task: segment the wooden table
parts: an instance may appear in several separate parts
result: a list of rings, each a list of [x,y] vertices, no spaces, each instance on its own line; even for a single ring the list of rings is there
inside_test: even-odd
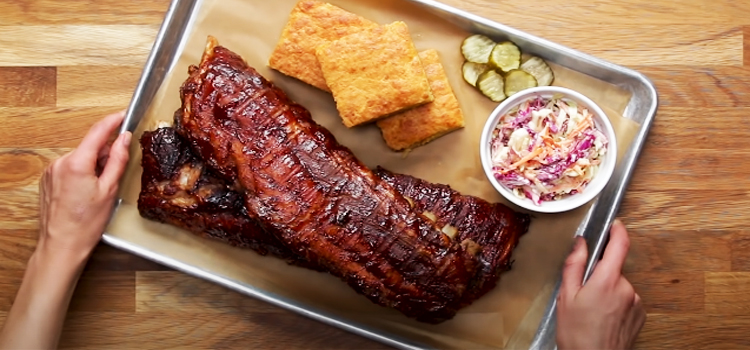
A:
[[[625,272],[643,298],[650,317],[638,341],[637,348],[742,348],[750,346],[750,232],[745,229],[750,220],[750,34],[750,2],[737,0],[535,0],[444,0],[453,5],[647,74],[658,87],[661,107],[620,213],[631,233],[632,248]],[[6,0],[0,4],[0,235],[0,313],[4,316],[13,300],[28,258],[35,246],[38,223],[37,184],[41,171],[49,162],[77,145],[89,126],[104,115],[126,107],[169,2],[157,0]],[[75,293],[61,343],[62,348],[347,348],[384,348],[375,343],[107,247],[98,247]]]

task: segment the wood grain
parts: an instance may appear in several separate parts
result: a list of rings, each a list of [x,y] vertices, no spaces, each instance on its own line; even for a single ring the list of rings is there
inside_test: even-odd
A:
[[[0,164],[7,164],[9,169],[7,174],[0,175],[0,180],[3,184],[0,188],[0,227],[7,229],[36,229],[38,225],[38,182],[42,172],[49,163],[63,154],[69,151],[69,149],[6,149],[0,148]]]
[[[0,229],[0,271],[16,271],[23,270],[27,267],[27,262],[36,246],[38,234],[38,230],[22,230]]]
[[[447,3],[570,47],[639,70],[656,84],[660,107],[619,213],[630,230],[632,246],[624,272],[641,296],[650,316],[635,348],[642,349],[741,349],[750,347],[750,233],[747,229],[750,204],[750,136],[750,16],[750,2],[731,0],[597,0],[535,0],[441,0]],[[91,125],[105,115],[126,108],[170,0],[68,0],[12,0],[0,2],[0,177],[0,322],[11,304],[36,243],[38,223],[38,179],[45,165],[76,146]],[[386,347],[173,270],[102,244],[93,253],[74,296],[61,342],[61,348],[90,349],[185,349],[378,349]]]
[[[106,272],[164,271],[172,270],[164,266],[125,252],[108,245],[101,243],[95,249],[83,271]],[[37,243],[38,229],[12,229],[0,228],[0,270],[24,270],[30,257]]]
[[[0,309],[3,313],[8,311],[12,305],[23,277],[24,271],[22,270],[0,270]]]
[[[0,67],[0,107],[44,107],[55,106],[56,100],[56,67]]]
[[[36,184],[41,173],[49,163],[60,156],[67,150],[59,149],[47,149],[37,150],[13,148],[13,149],[0,149],[0,168],[4,170],[0,175],[0,189],[5,188],[14,188],[25,187],[32,184]]]
[[[750,192],[744,191],[686,190],[675,190],[669,191],[654,190],[650,191],[630,191],[622,203],[621,214],[631,229],[674,230],[735,230],[745,228],[748,222],[746,208],[750,207]]]
[[[158,1],[150,0],[131,0],[127,1],[111,0],[67,0],[63,2],[54,0],[15,0],[0,3],[0,24],[5,25],[74,24],[85,24],[96,23],[100,25],[105,24],[152,24],[161,22],[170,2],[165,0]]]
[[[109,114],[125,109],[127,105],[121,106],[103,107],[31,108],[0,108],[0,120],[4,121],[0,126],[0,148],[71,148],[76,147],[82,138],[94,123]]]
[[[552,26],[540,27],[530,23],[527,31],[533,34],[589,54],[626,66],[671,65],[720,66],[740,66],[744,63],[742,59],[743,45],[743,31],[741,27],[730,25],[705,25],[701,26],[683,25],[607,25],[607,35],[591,37],[591,33],[601,30],[601,26],[589,24],[566,25],[564,29]],[[698,51],[701,55],[694,55]]]
[[[734,234],[732,238],[731,263],[731,271],[740,272],[750,272],[750,231],[740,230]]]
[[[57,99],[57,107],[104,106],[114,106],[121,108],[128,105],[138,81],[142,67],[138,66],[68,66],[60,67],[57,73],[58,94]]]
[[[302,319],[297,315],[285,312],[229,314],[203,313],[183,313],[176,310],[167,314],[162,312],[150,313],[99,313],[83,312],[71,313],[67,317],[60,345],[61,349],[239,349],[384,349],[387,347],[364,338],[353,336],[335,328],[313,321]]]
[[[681,148],[669,146],[669,148],[650,145],[644,149],[652,156],[642,159],[638,165],[643,168],[636,176],[660,183],[659,191],[683,190],[750,191],[750,182],[744,181],[747,177],[745,160],[750,158],[750,151],[739,151],[727,153],[725,149],[701,149]],[[698,147],[713,147],[711,141],[697,136],[694,141]],[[630,189],[635,191],[647,191],[651,189],[643,182],[636,182]],[[726,137],[730,139],[732,132],[728,132]],[[685,130],[685,134],[691,133],[689,130]],[[750,139],[746,142],[750,145]],[[737,180],[732,183],[731,179]]]
[[[151,48],[158,29],[157,25],[110,25],[106,26],[78,25],[50,25],[28,26],[0,26],[0,48],[0,66],[54,66],[77,65],[142,65],[145,61]]]
[[[676,349],[695,350],[714,349],[718,350],[731,349],[744,349],[750,346],[750,338],[748,338],[747,329],[750,329],[750,317],[744,316],[733,316],[697,314],[684,315],[653,314],[648,318],[647,322],[635,347],[637,349]]]
[[[712,272],[705,275],[705,311],[710,314],[733,315],[750,315],[750,273],[744,272]]]
[[[72,299],[69,312],[78,312],[82,311],[93,312],[110,312],[131,313],[135,311],[135,271],[86,271],[82,274],[75,291],[76,298]]]
[[[85,271],[171,271],[171,269],[162,265],[139,257],[100,242],[94,251],[85,268]]]
[[[683,231],[658,229],[654,230],[630,229],[631,250],[623,271],[629,274],[638,273],[642,276],[652,273],[711,271],[731,271],[733,262],[732,255],[733,249],[736,245],[734,234],[723,231],[688,230]],[[626,220],[625,224],[631,227],[630,222]]]
[[[73,313],[80,312],[112,312],[133,313],[135,308],[135,272],[97,272],[89,271],[82,274],[75,291],[76,298],[72,300],[69,311]],[[0,280],[11,285],[0,289],[0,311],[7,312],[16,296],[17,291],[24,273],[23,269],[0,270]]]
[[[746,25],[747,21],[738,14],[750,12],[750,2],[727,0],[708,1],[698,0],[688,0],[679,2],[644,0],[629,0],[625,2],[616,0],[601,0],[593,2],[570,3],[553,0],[539,0],[531,2],[523,0],[508,0],[500,2],[488,2],[484,0],[443,0],[446,4],[492,18],[501,23],[516,27],[526,26],[538,28],[541,22],[546,26],[561,27],[574,26],[583,23],[589,23],[597,25],[628,24],[648,24],[652,25],[689,23],[698,26],[709,24],[723,24]],[[607,27],[601,27],[605,32]]]
[[[659,93],[660,107],[672,107],[689,108],[693,111],[685,118],[691,118],[696,114],[700,114],[705,108],[720,107],[750,107],[750,65],[746,67],[717,67],[711,64],[700,66],[691,66],[675,65],[654,67],[642,66],[636,67],[654,82]],[[746,48],[745,53],[750,52]]]
[[[701,123],[695,121],[700,118],[701,109],[687,107],[660,107],[647,139],[647,147],[643,152],[661,152],[662,157],[676,156],[680,150],[699,151],[710,150],[723,151],[729,148],[735,148],[739,150],[750,150],[750,138],[746,137],[745,129],[738,127],[744,124],[750,111],[750,107],[712,107],[709,113],[715,117],[713,122]],[[715,137],[718,133],[721,137]],[[646,158],[642,160],[650,160]]]
[[[161,272],[137,272],[136,303],[136,312],[169,312],[173,310],[189,313],[213,312],[220,313],[244,313],[263,312],[267,313],[282,312],[279,308],[253,298],[248,297],[214,284],[209,284],[180,272],[168,271]]]
[[[625,276],[632,281],[633,286],[642,299],[649,301],[645,305],[647,313],[670,314],[692,314],[704,312],[704,277],[703,272],[674,272],[670,271],[661,273],[626,273]]]

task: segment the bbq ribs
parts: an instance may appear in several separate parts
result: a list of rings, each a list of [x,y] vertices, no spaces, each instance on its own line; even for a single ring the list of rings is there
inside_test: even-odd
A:
[[[141,179],[141,189],[138,200],[138,207],[140,215],[148,219],[173,225],[187,230],[206,238],[216,239],[237,247],[252,249],[262,255],[271,254],[293,264],[317,270],[323,270],[294,253],[283,245],[276,236],[267,232],[254,220],[248,216],[244,203],[244,195],[232,184],[214,175],[190,150],[186,141],[171,127],[163,127],[153,131],[145,131],[141,137],[142,161],[143,173]]]
[[[462,196],[448,187],[378,169],[377,175],[363,165],[325,129],[314,122],[306,109],[291,101],[282,91],[266,80],[237,55],[210,40],[199,66],[190,66],[189,77],[181,87],[182,107],[175,115],[176,130],[184,139],[165,127],[142,137],[144,171],[139,209],[144,217],[177,225],[197,233],[264,253],[269,252],[292,263],[326,271],[341,278],[357,291],[376,303],[394,308],[421,321],[436,323],[453,317],[456,311],[491,289],[500,273],[509,267],[510,252],[528,227],[529,217],[474,197]]]
[[[476,276],[463,298],[465,306],[495,287],[501,273],[510,269],[511,261],[510,257],[522,234],[528,230],[530,219],[529,215],[518,213],[500,203],[491,203],[479,198],[461,194],[447,185],[431,183],[411,176],[393,173],[379,166],[374,173],[391,185],[400,193],[411,201],[415,210],[431,215],[445,234],[452,235],[455,241],[471,240],[480,246],[479,260],[480,266]]]

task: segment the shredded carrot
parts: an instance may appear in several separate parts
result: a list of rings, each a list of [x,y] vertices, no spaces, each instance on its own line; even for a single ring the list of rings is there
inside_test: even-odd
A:
[[[591,121],[591,117],[592,115],[587,113],[584,118],[581,122],[568,136],[568,138],[572,138],[589,127],[592,126]]]
[[[587,128],[591,126],[589,120],[583,120],[568,136],[568,138],[572,139],[580,133],[587,129]]]
[[[542,130],[539,134],[539,135],[541,138],[545,138],[548,137],[547,134],[549,130],[549,124],[545,124],[544,128]]]
[[[549,195],[562,196],[571,191],[581,192],[587,182],[587,167],[600,165],[602,160],[591,160],[591,152],[586,152],[586,162],[579,161],[572,164],[566,163],[577,158],[571,158],[571,152],[575,151],[574,147],[582,142],[588,130],[595,128],[594,115],[585,108],[573,107],[561,100],[553,102],[536,100],[532,103],[528,102],[507,115],[508,118],[517,118],[522,115],[520,111],[525,110],[532,113],[531,118],[523,121],[521,128],[532,128],[535,132],[529,131],[529,135],[524,135],[524,143],[531,141],[531,151],[524,156],[515,151],[505,150],[509,156],[502,161],[496,172],[503,174],[513,173],[531,182],[512,188],[517,195],[524,197],[528,196],[535,202],[549,200]],[[512,120],[499,127],[504,136],[509,132],[515,132],[518,128],[512,127]],[[554,162],[564,165],[565,169],[549,166]],[[576,119],[580,119],[576,126],[571,118],[573,114],[577,114]],[[602,136],[597,133],[591,135],[595,141]],[[545,172],[544,181],[540,180],[541,171]],[[555,176],[549,178],[547,171]],[[543,108],[551,109],[541,112]],[[510,147],[504,141],[505,147]]]
[[[510,165],[509,169],[511,170],[515,169],[519,166],[531,160],[541,153],[544,150],[541,148],[536,148],[536,149],[516,162]]]
[[[529,169],[535,169],[539,167],[542,163],[534,158],[526,163],[526,168]]]

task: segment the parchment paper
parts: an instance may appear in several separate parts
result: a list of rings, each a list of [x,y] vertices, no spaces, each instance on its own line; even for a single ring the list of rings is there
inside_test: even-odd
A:
[[[215,36],[222,45],[240,54],[264,76],[274,81],[295,100],[310,110],[316,121],[326,127],[370,167],[381,165],[390,170],[416,176],[433,182],[450,184],[456,190],[491,201],[508,203],[494,190],[482,172],[478,152],[480,132],[486,119],[496,104],[482,96],[462,80],[460,43],[469,34],[438,17],[426,13],[421,7],[403,0],[331,0],[333,4],[382,24],[401,19],[407,23],[418,50],[437,49],[466,118],[466,127],[406,154],[391,152],[385,144],[377,127],[372,124],[347,130],[336,112],[334,101],[329,94],[271,70],[266,63],[297,0],[256,1],[246,0],[205,0],[176,66],[170,73],[135,133],[130,162],[121,191],[123,202],[107,230],[110,234],[155,252],[301,304],[336,314],[378,330],[386,331],[439,348],[504,348],[513,338],[512,347],[527,347],[541,316],[528,311],[545,302],[562,263],[570,249],[573,236],[589,205],[564,214],[535,214],[529,233],[523,237],[513,254],[514,268],[502,276],[498,286],[490,293],[458,313],[454,319],[438,325],[429,325],[410,320],[395,311],[375,305],[332,276],[286,265],[280,260],[197,237],[180,229],[142,219],[135,206],[140,186],[140,149],[137,141],[144,129],[154,129],[158,120],[171,121],[174,110],[180,106],[179,87],[187,76],[187,66],[198,63],[208,34]],[[619,151],[625,152],[639,126],[620,116],[630,97],[623,89],[552,64],[556,76],[555,85],[572,88],[593,99],[608,113],[616,131]]]

